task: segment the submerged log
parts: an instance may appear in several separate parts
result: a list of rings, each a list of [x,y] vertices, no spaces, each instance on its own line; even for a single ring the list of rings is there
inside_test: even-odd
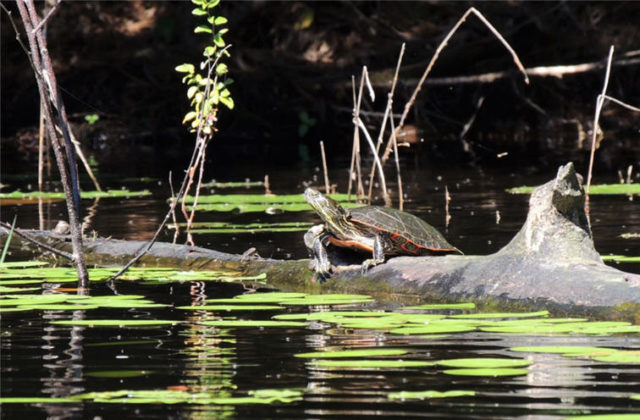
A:
[[[390,296],[408,295],[420,300],[430,299],[523,304],[527,306],[575,312],[572,308],[588,308],[627,307],[636,314],[640,305],[640,275],[624,272],[604,264],[594,247],[587,217],[585,213],[585,193],[572,163],[559,168],[556,179],[536,188],[530,199],[530,208],[526,222],[510,243],[496,253],[485,256],[461,256],[457,255],[414,257],[396,257],[369,270],[365,276],[361,275],[359,265],[335,266],[334,275],[324,284],[310,283],[309,260],[244,259],[241,255],[228,254],[203,248],[157,242],[140,262],[144,265],[174,266],[186,269],[235,269],[250,274],[267,271],[269,286],[285,290],[300,290],[320,292],[336,291],[365,293]],[[137,241],[124,241],[109,239],[86,239],[85,243],[87,262],[91,264],[109,265],[124,264],[145,243]],[[29,231],[35,236],[60,249],[69,251],[70,245],[64,237],[41,231]],[[33,245],[23,240],[11,245],[14,249],[19,246],[33,253],[38,252]]]

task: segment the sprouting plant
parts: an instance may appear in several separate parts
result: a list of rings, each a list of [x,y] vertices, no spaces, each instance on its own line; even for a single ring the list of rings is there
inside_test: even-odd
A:
[[[188,86],[187,96],[190,100],[191,109],[184,117],[183,124],[190,124],[190,131],[196,134],[196,143],[190,165],[186,172],[186,176],[177,198],[186,197],[195,182],[195,200],[190,211],[186,208],[185,200],[181,200],[181,211],[187,222],[187,243],[193,245],[193,241],[190,231],[193,221],[201,184],[203,178],[206,147],[216,130],[217,116],[221,104],[232,110],[235,106],[228,87],[233,81],[228,75],[228,66],[222,60],[230,56],[228,50],[230,46],[225,43],[223,36],[228,32],[228,28],[222,28],[227,22],[226,17],[213,15],[213,11],[219,4],[221,0],[191,0],[196,6],[191,13],[197,17],[205,19],[206,23],[196,26],[194,32],[210,36],[210,41],[203,51],[204,58],[200,63],[198,72],[194,64],[186,63],[180,65],[175,68],[177,72],[186,74],[181,81]],[[173,212],[174,206],[169,210]]]
[[[92,125],[97,122],[100,118],[98,114],[88,114],[84,116],[84,120],[88,122],[91,126]]]
[[[211,42],[204,49],[203,53],[204,59],[200,63],[198,72],[193,64],[186,63],[176,66],[175,71],[186,74],[181,81],[188,86],[187,96],[190,101],[191,109],[185,116],[183,120],[184,124],[190,123],[191,132],[200,132],[206,136],[210,136],[215,130],[219,105],[222,104],[231,110],[235,106],[228,87],[233,82],[232,78],[227,77],[228,67],[222,60],[230,55],[228,51],[229,46],[225,43],[223,36],[228,32],[228,28],[222,28],[227,22],[227,18],[213,15],[213,9],[220,4],[220,0],[191,0],[197,6],[192,10],[193,15],[206,19],[206,24],[197,25],[194,32],[206,34],[211,36]]]

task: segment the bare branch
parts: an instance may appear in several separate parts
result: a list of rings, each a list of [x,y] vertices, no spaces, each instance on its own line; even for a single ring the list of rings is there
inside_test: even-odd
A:
[[[437,48],[433,56],[427,66],[415,89],[405,107],[402,116],[398,125],[399,130],[403,127],[407,116],[415,101],[426,79],[430,73],[442,50],[447,46],[448,42],[461,25],[465,22],[469,15],[473,14],[481,20],[504,46],[508,50],[512,57],[514,62],[523,75],[525,83],[529,84],[529,79],[526,73],[525,69],[517,55],[513,49],[490,22],[475,8],[471,6],[463,15],[444,38]],[[385,152],[382,158],[382,163],[387,161],[391,148],[391,138],[389,138]]]
[[[46,25],[47,22],[55,12],[58,6],[61,2],[63,0],[57,0],[56,2],[45,17],[44,18],[32,31],[32,33],[34,33],[39,30]]]
[[[592,176],[592,172],[594,160],[597,138],[597,134],[599,130],[599,120],[601,111],[604,103],[604,99],[608,86],[610,75],[611,65],[615,46],[611,45],[608,58],[603,88],[601,94],[597,97],[596,106],[592,131],[592,140],[588,170],[587,181],[585,192],[588,198]]]

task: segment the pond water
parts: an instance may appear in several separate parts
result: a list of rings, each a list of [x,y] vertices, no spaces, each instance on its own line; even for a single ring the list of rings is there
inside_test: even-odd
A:
[[[478,312],[472,307],[433,309],[407,309],[381,301],[333,305],[306,305],[281,298],[265,303],[248,300],[243,310],[224,307],[190,311],[178,307],[217,304],[214,299],[253,295],[268,290],[260,281],[222,283],[209,281],[168,281],[159,276],[153,281],[117,281],[113,289],[100,281],[92,285],[91,296],[133,295],[124,308],[98,304],[94,309],[70,310],[52,307],[1,313],[2,418],[114,418],[119,415],[143,418],[358,418],[365,416],[417,418],[530,418],[551,419],[590,414],[626,414],[626,418],[640,418],[640,333],[638,327],[615,324],[603,325],[541,313],[522,318],[498,313],[487,319],[455,317]],[[471,170],[431,171],[405,173],[406,209],[428,221],[444,233],[448,240],[467,254],[488,254],[503,247],[520,227],[527,213],[527,196],[505,194],[506,187],[537,184],[553,179],[555,172],[539,176],[489,174]],[[306,258],[302,237],[304,227],[318,220],[311,211],[291,213],[199,213],[196,220],[241,223],[299,222],[303,230],[297,232],[200,234],[194,237],[198,245],[236,253],[255,246],[262,257]],[[155,181],[127,187],[153,189],[151,198],[85,200],[86,208],[93,207],[91,226],[101,236],[130,239],[148,239],[163,216],[168,188]],[[596,247],[601,254],[640,255],[640,239],[620,239],[619,234],[640,231],[639,201],[623,196],[592,196],[591,217]],[[8,220],[17,212],[20,227],[39,227],[37,205],[2,205],[2,220]],[[42,283],[11,285],[34,290],[23,294],[73,295],[73,284],[51,279]],[[299,193],[303,188],[299,173],[271,173],[271,186],[275,193]],[[244,326],[205,324],[217,320],[281,321],[294,324]],[[49,227],[63,216],[62,203],[45,204],[44,224]],[[329,354],[300,357],[304,353],[360,349],[390,350],[389,354]],[[170,320],[175,322],[156,326],[124,326],[124,320]],[[445,226],[444,185],[451,194],[449,227]],[[436,328],[428,333],[398,329],[430,325]],[[98,326],[94,320],[122,320],[114,326]],[[619,268],[640,273],[639,264],[624,264]],[[361,314],[327,315],[328,310],[355,311]],[[502,326],[535,328],[527,331],[494,329]],[[2,293],[3,309],[17,306],[6,303],[12,293]],[[63,325],[63,320],[86,321],[91,325]],[[28,402],[5,400],[16,397],[39,398]],[[134,303],[140,298],[166,306]],[[481,358],[480,362],[451,360]],[[173,232],[167,231],[163,240],[170,240]],[[215,190],[219,194],[239,191]],[[575,346],[572,351],[557,346]],[[550,328],[555,323],[566,328]]]

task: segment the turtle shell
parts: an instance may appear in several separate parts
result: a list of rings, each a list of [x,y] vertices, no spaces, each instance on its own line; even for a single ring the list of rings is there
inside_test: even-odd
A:
[[[451,253],[461,253],[458,249],[447,242],[440,232],[423,220],[412,214],[391,208],[375,206],[358,207],[350,210],[350,222],[368,230],[372,233],[385,234],[393,245],[392,253],[418,255],[436,252]]]

